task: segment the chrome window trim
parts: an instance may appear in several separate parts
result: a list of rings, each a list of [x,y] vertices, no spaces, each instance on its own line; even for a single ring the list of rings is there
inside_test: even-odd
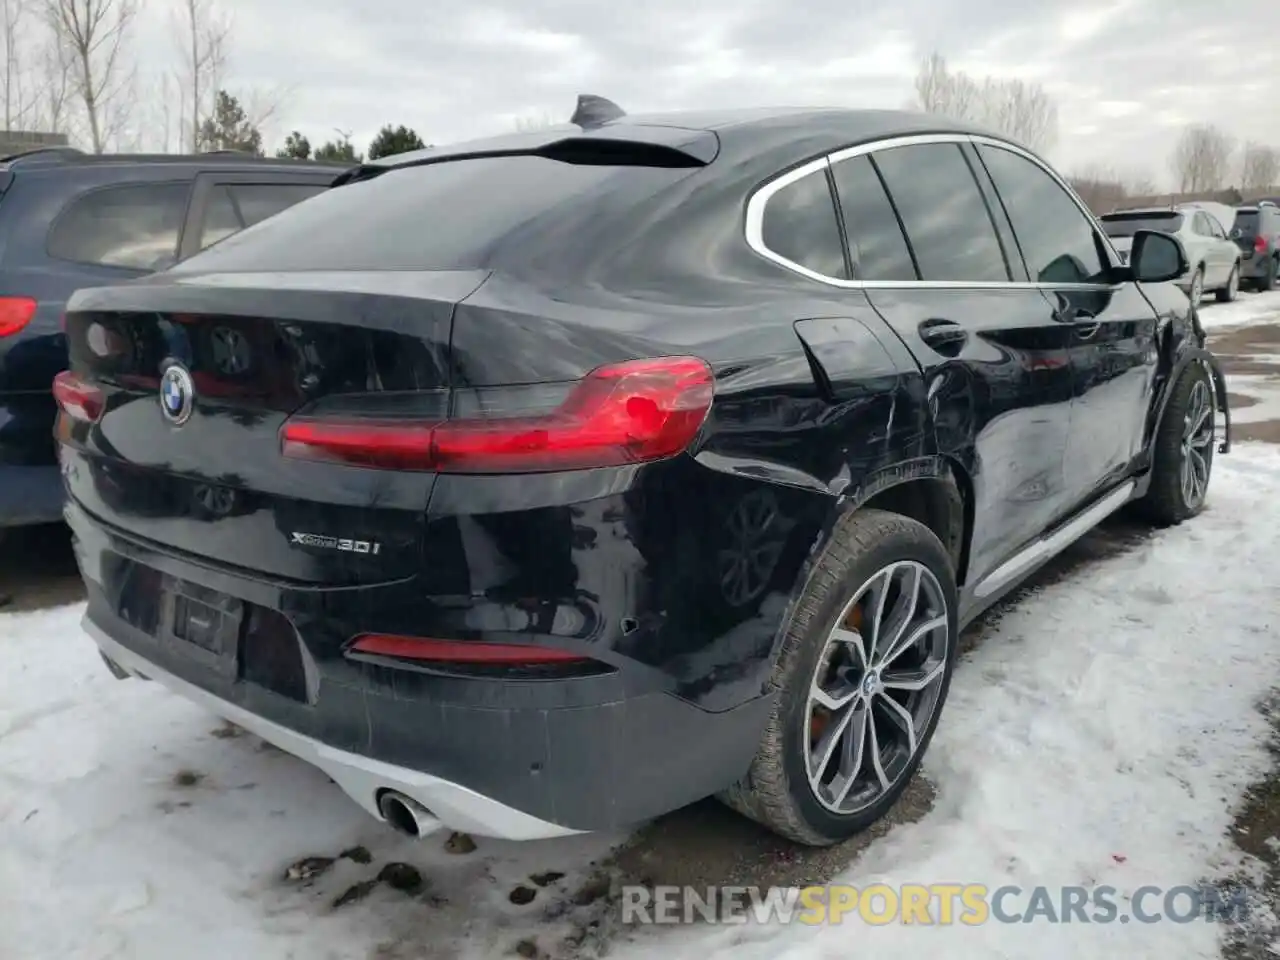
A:
[[[1031,289],[1099,291],[1120,289],[1123,284],[1047,283],[1023,281],[847,280],[822,275],[770,250],[763,242],[763,221],[769,199],[783,188],[807,176],[823,172],[846,160],[900,147],[948,143],[980,145],[1006,150],[1027,160],[1044,172],[1066,193],[1103,243],[1113,266],[1123,262],[1099,221],[1061,176],[1033,153],[1011,142],[979,134],[939,133],[891,137],[839,150],[801,165],[758,187],[749,197],[745,217],[745,237],[750,248],[759,255],[791,271],[830,286],[845,289],[935,289],[1020,290]]]

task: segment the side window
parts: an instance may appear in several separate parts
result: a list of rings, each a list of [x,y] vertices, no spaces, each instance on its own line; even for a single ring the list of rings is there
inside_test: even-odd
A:
[[[823,276],[838,279],[848,279],[834,202],[824,170],[818,171],[785,186],[768,199],[763,215],[762,238],[765,247],[774,253]]]
[[[201,231],[199,249],[203,249],[240,230],[266,219],[303,200],[322,192],[326,188],[318,184],[218,184],[211,190]]]
[[[879,177],[869,158],[865,156],[857,156],[832,165],[832,171],[853,257],[855,279],[874,281],[916,280],[917,273],[899,222]]]
[[[1193,222],[1193,230],[1196,234],[1207,237],[1212,235],[1212,231],[1209,225],[1207,215],[1203,213],[1197,212],[1194,217]]]
[[[95,190],[78,198],[55,220],[46,245],[50,257],[77,262],[147,271],[163,269],[174,263],[191,185],[187,181],[119,186]]]
[[[1002,148],[980,145],[979,152],[1000,194],[1033,281],[1041,283],[1105,283],[1107,270],[1092,223],[1060,185],[1039,166],[1022,156]]]
[[[959,144],[944,143],[890,148],[872,154],[901,218],[924,281],[1009,282],[1010,274],[989,212]]]

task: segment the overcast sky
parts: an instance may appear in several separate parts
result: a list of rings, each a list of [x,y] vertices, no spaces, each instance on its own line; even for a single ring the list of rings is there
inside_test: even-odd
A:
[[[1271,38],[1280,34],[1280,4],[1233,5],[1200,0],[1120,0],[1092,5],[1088,0],[801,0],[363,0],[222,0],[235,22],[231,84],[289,91],[269,137],[274,145],[288,129],[299,128],[314,141],[331,138],[334,128],[350,131],[361,150],[384,122],[409,124],[428,142],[444,142],[508,130],[521,115],[567,120],[579,91],[606,95],[631,112],[719,106],[790,105],[904,106],[919,59],[934,49],[970,73],[1015,76],[1042,82],[1059,103],[1061,129],[1051,159],[1068,172],[1095,161],[1163,182],[1169,178],[1167,156],[1179,128],[1190,122],[1213,121],[1238,138],[1280,141],[1275,103],[1280,99],[1280,64]],[[151,3],[138,38],[146,50],[172,44],[164,5]]]

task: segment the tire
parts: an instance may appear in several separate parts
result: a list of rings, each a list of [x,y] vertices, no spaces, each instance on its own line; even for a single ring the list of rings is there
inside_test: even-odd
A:
[[[1188,292],[1189,298],[1193,307],[1199,307],[1203,299],[1205,273],[1203,265],[1199,265],[1194,272],[1192,282]]]
[[[828,846],[867,829],[887,812],[910,783],[929,744],[949,690],[957,649],[957,598],[954,574],[943,544],[926,526],[902,515],[867,509],[841,518],[790,618],[769,684],[774,703],[755,756],[744,778],[719,796],[730,807],[788,839],[810,846]],[[891,658],[881,686],[879,670],[859,668],[858,628],[865,628],[867,646],[872,646],[876,586],[888,584],[884,637],[892,641],[900,624],[902,637],[921,637]],[[863,751],[850,779],[848,758],[840,748],[827,753],[828,762],[815,764],[817,787],[810,776],[810,758],[819,756],[825,744],[841,747],[840,737],[858,731]],[[846,711],[828,711],[811,700],[811,689],[820,682],[823,689],[850,698]],[[822,781],[842,763],[851,788],[843,808],[830,793],[837,777]],[[872,761],[871,736],[884,746],[892,744],[881,763]],[[913,670],[919,690],[912,693],[897,685]],[[907,619],[906,590],[917,583],[917,601]],[[915,749],[910,751],[904,716],[910,717]],[[836,624],[846,625],[842,643],[831,636]],[[884,653],[883,645],[870,656],[873,668]],[[843,663],[849,672],[832,670]]]
[[[1235,301],[1238,295],[1240,282],[1240,264],[1238,260],[1234,265],[1225,286],[1216,291],[1216,298],[1218,302],[1226,303]]]
[[[1147,493],[1138,503],[1139,512],[1156,525],[1173,526],[1203,511],[1211,475],[1216,427],[1214,422],[1216,413],[1214,387],[1208,372],[1201,363],[1191,363],[1179,376],[1154,439],[1151,483]],[[1195,484],[1190,488],[1185,487],[1187,476],[1184,471],[1190,459]],[[1197,450],[1203,470],[1197,468],[1191,450]]]

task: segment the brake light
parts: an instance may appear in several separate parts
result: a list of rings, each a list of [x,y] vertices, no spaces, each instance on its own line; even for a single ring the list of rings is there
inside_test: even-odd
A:
[[[1259,235],[1255,237],[1254,246],[1256,253],[1266,253],[1268,244],[1267,239],[1264,235]]]
[[[381,634],[366,634],[356,638],[348,650],[352,652],[406,659],[473,665],[525,665],[586,662],[590,659],[556,649],[528,645],[446,640]]]
[[[546,414],[464,418],[433,422],[345,417],[294,417],[281,428],[281,451],[285,457],[400,470],[430,470],[452,473],[522,473],[582,469],[638,463],[672,456],[686,450],[701,428],[713,400],[713,374],[705,362],[692,356],[631,361],[597,368],[576,384],[561,404]]]
[[[5,337],[13,335],[25,328],[35,314],[38,305],[36,300],[26,297],[0,297],[0,337]]]
[[[95,422],[100,418],[103,408],[103,396],[100,389],[88,383],[69,371],[58,373],[53,382],[53,394],[61,410],[74,419],[84,422]]]

